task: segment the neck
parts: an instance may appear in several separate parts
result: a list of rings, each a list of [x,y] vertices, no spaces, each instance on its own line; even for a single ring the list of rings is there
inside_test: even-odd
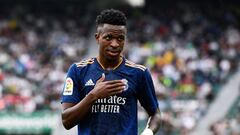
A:
[[[119,59],[113,60],[108,60],[103,58],[99,56],[98,55],[97,59],[99,63],[102,67],[104,70],[113,70],[117,68],[122,62],[123,58],[121,57],[117,58]]]

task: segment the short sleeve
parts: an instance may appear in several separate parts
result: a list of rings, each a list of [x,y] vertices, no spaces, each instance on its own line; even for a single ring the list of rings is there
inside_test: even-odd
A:
[[[80,80],[78,76],[80,74],[76,66],[76,64],[72,64],[69,69],[67,75],[62,92],[62,99],[61,103],[65,102],[76,103],[80,102],[82,96],[84,96],[80,93],[81,85]]]
[[[150,115],[154,114],[158,108],[158,104],[157,100],[153,83],[152,78],[150,74],[149,70],[146,69],[145,71],[141,73],[141,78],[140,76],[138,82],[140,83],[138,89],[138,94],[137,92],[138,98],[138,99],[140,103],[148,113]]]

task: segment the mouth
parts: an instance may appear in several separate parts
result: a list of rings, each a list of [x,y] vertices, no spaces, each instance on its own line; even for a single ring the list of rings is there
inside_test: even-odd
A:
[[[115,57],[120,55],[122,49],[120,48],[110,48],[112,47],[108,48],[107,47],[106,51],[109,56]]]
[[[112,56],[116,56],[120,55],[120,51],[116,51],[110,50],[112,51],[109,50],[107,51],[108,55]]]

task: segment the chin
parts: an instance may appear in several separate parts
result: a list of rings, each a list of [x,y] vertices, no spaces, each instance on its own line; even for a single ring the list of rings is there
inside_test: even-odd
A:
[[[110,61],[115,61],[119,59],[120,57],[120,55],[116,56],[107,56],[106,59]]]

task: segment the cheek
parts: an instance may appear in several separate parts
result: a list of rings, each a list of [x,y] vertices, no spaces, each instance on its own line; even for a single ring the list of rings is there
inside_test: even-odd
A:
[[[101,45],[106,46],[111,43],[108,41],[103,40],[102,42],[101,40]]]
[[[109,43],[105,41],[101,41],[100,43],[99,41],[100,46],[103,48],[107,46],[108,44]]]
[[[120,43],[120,47],[123,48],[124,48],[124,43]]]
[[[99,43],[101,51],[102,49],[103,51],[106,47],[107,49],[107,47],[110,43],[106,41],[100,41]]]

